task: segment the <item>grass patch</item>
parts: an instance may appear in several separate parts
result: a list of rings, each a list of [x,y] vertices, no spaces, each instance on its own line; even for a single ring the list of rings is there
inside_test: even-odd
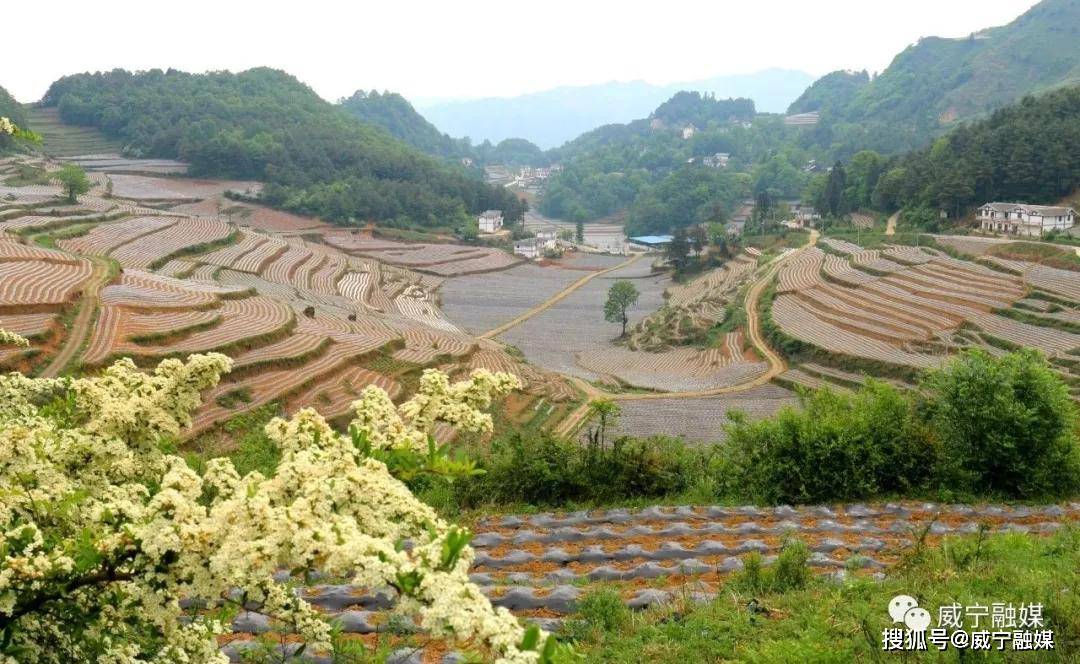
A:
[[[275,443],[265,435],[264,428],[271,419],[283,414],[282,406],[276,401],[246,412],[237,414],[210,430],[185,443],[182,448],[189,463],[201,472],[205,467],[205,460],[223,456],[230,458],[241,475],[254,470],[270,476],[276,468],[280,458],[280,452]]]
[[[239,405],[251,403],[253,398],[250,388],[246,387],[241,387],[225,393],[220,396],[215,400],[218,405],[224,408],[231,409]]]
[[[15,173],[5,178],[3,183],[8,186],[17,187],[40,186],[46,186],[50,184],[50,177],[45,168],[22,163],[14,164]]]

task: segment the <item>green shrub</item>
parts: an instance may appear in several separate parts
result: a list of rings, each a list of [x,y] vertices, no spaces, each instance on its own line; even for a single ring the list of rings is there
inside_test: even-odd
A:
[[[467,506],[488,503],[525,503],[537,505],[558,505],[573,502],[609,502],[635,498],[655,498],[683,493],[706,479],[710,448],[693,448],[675,439],[660,437],[645,439],[619,439],[612,446],[583,445],[575,441],[559,439],[547,433],[518,431],[493,441],[488,448],[469,451],[485,474],[453,488],[460,504]]]
[[[997,358],[979,349],[966,353],[940,370],[928,372],[922,382],[924,416],[941,439],[943,456],[937,466],[942,485],[961,491],[985,491],[1023,497],[1064,494],[1077,489],[1080,473],[1076,409],[1065,383],[1054,373],[1041,355],[1031,350],[1022,350]]]
[[[613,632],[623,628],[630,623],[630,610],[626,605],[618,591],[609,587],[601,586],[586,593],[578,602],[574,617],[565,624],[564,632],[572,641],[579,641],[595,635],[599,632]]]
[[[800,540],[785,540],[775,562],[770,566],[765,566],[763,558],[759,552],[752,552],[743,559],[743,569],[733,576],[730,584],[733,589],[752,595],[762,595],[772,593],[781,593],[804,588],[808,585],[812,577],[808,564],[810,553],[808,546]]]
[[[772,419],[752,422],[737,413],[728,429],[730,438],[727,453],[728,489],[768,503],[790,502],[800,503],[863,498],[885,492],[907,490],[925,485],[927,463],[934,457],[934,447],[915,418],[913,405],[898,389],[888,384],[871,381],[853,396],[822,389],[803,395],[801,409],[784,408]]]

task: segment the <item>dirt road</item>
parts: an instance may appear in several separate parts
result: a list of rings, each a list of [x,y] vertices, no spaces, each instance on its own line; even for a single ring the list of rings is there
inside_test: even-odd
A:
[[[631,265],[642,258],[643,254],[636,254],[627,260],[614,266],[590,273],[569,285],[542,303],[528,310],[514,319],[478,336],[482,339],[491,339],[525,322],[553,306],[595,278]]]
[[[79,310],[64,346],[40,375],[46,378],[56,377],[76,356],[88,335],[94,314],[98,307],[100,290],[109,280],[109,264],[102,259],[90,259],[94,264],[93,270],[83,289],[83,294]]]
[[[808,242],[797,250],[774,262],[751,286],[746,295],[747,333],[753,347],[770,366],[765,373],[743,383],[707,390],[680,392],[609,393],[582,379],[575,377],[568,377],[586,396],[585,403],[564,419],[556,430],[559,435],[570,435],[588,415],[588,402],[597,399],[609,399],[615,401],[638,401],[664,399],[689,399],[741,392],[766,384],[788,368],[784,359],[769,346],[761,331],[758,301],[781,266],[792,257],[816,244],[820,233],[812,229]]]

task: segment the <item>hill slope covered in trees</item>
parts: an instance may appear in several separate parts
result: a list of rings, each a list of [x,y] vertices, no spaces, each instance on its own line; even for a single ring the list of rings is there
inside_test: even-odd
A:
[[[173,70],[132,73],[124,70],[67,76],[53,83],[42,101],[47,106],[57,106],[62,119],[71,124],[95,126],[124,142],[128,154],[176,158],[189,162],[192,174],[263,180],[267,183],[263,196],[269,204],[339,222],[373,219],[385,222],[431,226],[456,226],[465,222],[468,215],[489,208],[503,209],[511,220],[523,214],[517,199],[503,190],[487,186],[465,171],[442,164],[319,98],[311,89],[283,71],[261,68],[238,73],[218,72],[196,75]]]
[[[1075,0],[1044,0],[1007,25],[983,30],[961,39],[927,37],[898,54],[887,69],[871,81],[862,73],[834,72],[819,80],[788,109],[792,113],[820,110],[822,115],[820,126],[808,132],[805,139],[817,145],[831,148],[837,156],[849,156],[861,148],[893,153],[916,148],[961,121],[977,118],[1027,95],[1080,81],[1080,3]]]
[[[991,200],[1052,203],[1080,187],[1080,85],[1037,96],[1026,97],[1016,104],[996,111],[989,118],[956,128],[931,146],[895,159],[884,172],[875,189],[876,201],[885,208],[931,206],[956,213]]]
[[[409,101],[397,93],[359,90],[350,97],[341,101],[340,106],[349,113],[362,121],[381,127],[391,135],[426,153],[449,158],[459,158],[471,155],[471,148],[467,141],[459,141],[441,132],[416,111]]]

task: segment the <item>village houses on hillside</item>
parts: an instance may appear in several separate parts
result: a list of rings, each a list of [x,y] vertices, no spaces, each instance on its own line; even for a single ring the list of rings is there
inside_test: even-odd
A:
[[[976,217],[982,231],[988,232],[1037,237],[1054,230],[1064,230],[1074,227],[1076,213],[1071,207],[1031,205],[1020,203],[1006,203],[992,202],[982,206],[977,210]]]

